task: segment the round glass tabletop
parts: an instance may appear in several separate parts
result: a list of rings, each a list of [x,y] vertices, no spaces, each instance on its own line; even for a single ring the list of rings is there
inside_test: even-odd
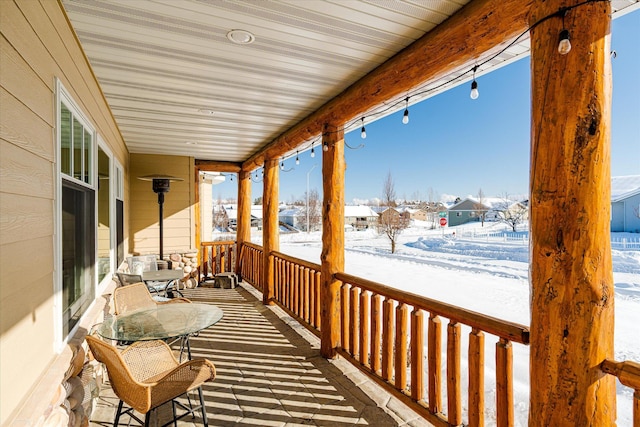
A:
[[[117,315],[107,319],[97,327],[97,333],[104,338],[121,341],[138,341],[164,339],[190,335],[217,323],[223,316],[223,311],[218,307],[213,305],[194,303],[171,303],[169,304],[160,304],[153,308],[133,311]]]

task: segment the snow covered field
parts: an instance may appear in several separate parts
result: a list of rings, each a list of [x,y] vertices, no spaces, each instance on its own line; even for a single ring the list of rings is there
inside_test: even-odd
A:
[[[396,252],[392,256],[388,239],[377,235],[373,230],[346,232],[345,269],[347,273],[485,314],[529,326],[528,242],[498,242],[464,239],[460,225],[457,238],[452,235],[453,228],[431,230],[427,227],[412,227],[401,234]],[[640,250],[612,250],[616,298],[615,303],[615,359],[640,361],[640,262]],[[528,346],[514,344],[514,394],[516,425],[526,426],[528,409]],[[280,252],[316,263],[320,262],[321,243],[320,232],[281,235]],[[485,339],[486,344],[485,365],[486,415],[487,425],[492,425],[495,394],[494,350],[496,341],[488,334]],[[632,390],[618,385],[618,426],[632,426]],[[502,229],[501,225],[485,222],[485,229]],[[639,237],[633,234],[613,233],[612,237]],[[467,342],[463,340],[462,349],[465,354]],[[466,341],[468,329],[462,333]],[[461,365],[466,366],[466,354]],[[479,227],[481,224],[473,224],[469,227]],[[463,406],[467,404],[463,393]]]

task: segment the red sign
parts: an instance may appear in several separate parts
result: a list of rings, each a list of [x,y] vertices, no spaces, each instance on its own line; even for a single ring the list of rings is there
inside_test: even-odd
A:
[[[443,227],[447,225],[447,219],[445,218],[440,218],[440,225]]]

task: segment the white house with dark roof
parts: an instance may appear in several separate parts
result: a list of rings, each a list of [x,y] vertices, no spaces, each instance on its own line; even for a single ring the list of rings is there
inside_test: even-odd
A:
[[[640,175],[631,175],[627,176],[622,176],[612,177],[611,186],[611,225],[610,230],[613,232],[633,232],[640,233]]]

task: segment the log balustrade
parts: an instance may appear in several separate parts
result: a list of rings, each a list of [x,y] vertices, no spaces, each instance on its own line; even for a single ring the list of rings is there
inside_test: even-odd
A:
[[[224,272],[231,272],[235,270],[237,252],[237,246],[235,241],[210,241],[201,243],[201,248],[200,277],[200,281],[202,281],[213,278],[216,274]]]
[[[313,332],[318,334],[320,330],[320,280],[321,274],[319,265],[298,259],[279,252],[272,252],[271,257],[274,264],[275,301],[290,313],[295,316],[298,321],[306,326]]]
[[[264,283],[263,276],[262,261],[263,263],[263,249],[261,246],[248,242],[244,242],[240,250],[240,255],[239,272],[243,280],[251,284],[255,288],[262,292]]]
[[[621,384],[634,389],[633,402],[633,427],[640,427],[640,364],[632,361],[626,361],[620,362],[607,359],[600,365],[600,369],[605,373],[617,377]]]
[[[494,318],[343,273],[338,273],[334,276],[341,282],[341,354],[433,424],[440,426],[457,426],[463,423],[461,371],[461,337],[463,324],[470,327],[467,372],[469,377],[467,418],[469,426],[484,426],[484,398],[485,334],[496,336],[496,426],[513,426],[514,420],[512,357],[512,343],[529,344],[529,330],[524,326]],[[442,344],[442,320],[448,319],[446,330],[446,348]],[[443,381],[446,385],[446,406],[441,392]],[[446,365],[446,379],[441,377]],[[443,366],[443,353],[446,358]]]
[[[485,334],[495,336],[496,426],[514,426],[512,343],[529,345],[529,331],[527,327],[385,286],[378,283],[343,273],[337,273],[334,277],[342,283],[340,294],[340,354],[390,392],[436,426],[457,426],[463,424],[462,390],[465,386],[461,382],[462,326],[469,326],[468,365],[468,406],[466,413],[469,426],[484,426],[484,398]],[[320,332],[320,266],[279,252],[272,252],[270,258],[274,266],[275,302],[318,336]],[[604,373],[616,376],[622,384],[634,389],[633,427],[640,427],[640,364],[631,361],[621,362],[606,360],[599,366]],[[244,280],[260,290],[264,281],[262,274],[263,248],[251,243],[244,243],[241,250],[240,271]],[[447,324],[443,333],[443,323],[446,318]],[[443,383],[447,393],[442,393]]]

